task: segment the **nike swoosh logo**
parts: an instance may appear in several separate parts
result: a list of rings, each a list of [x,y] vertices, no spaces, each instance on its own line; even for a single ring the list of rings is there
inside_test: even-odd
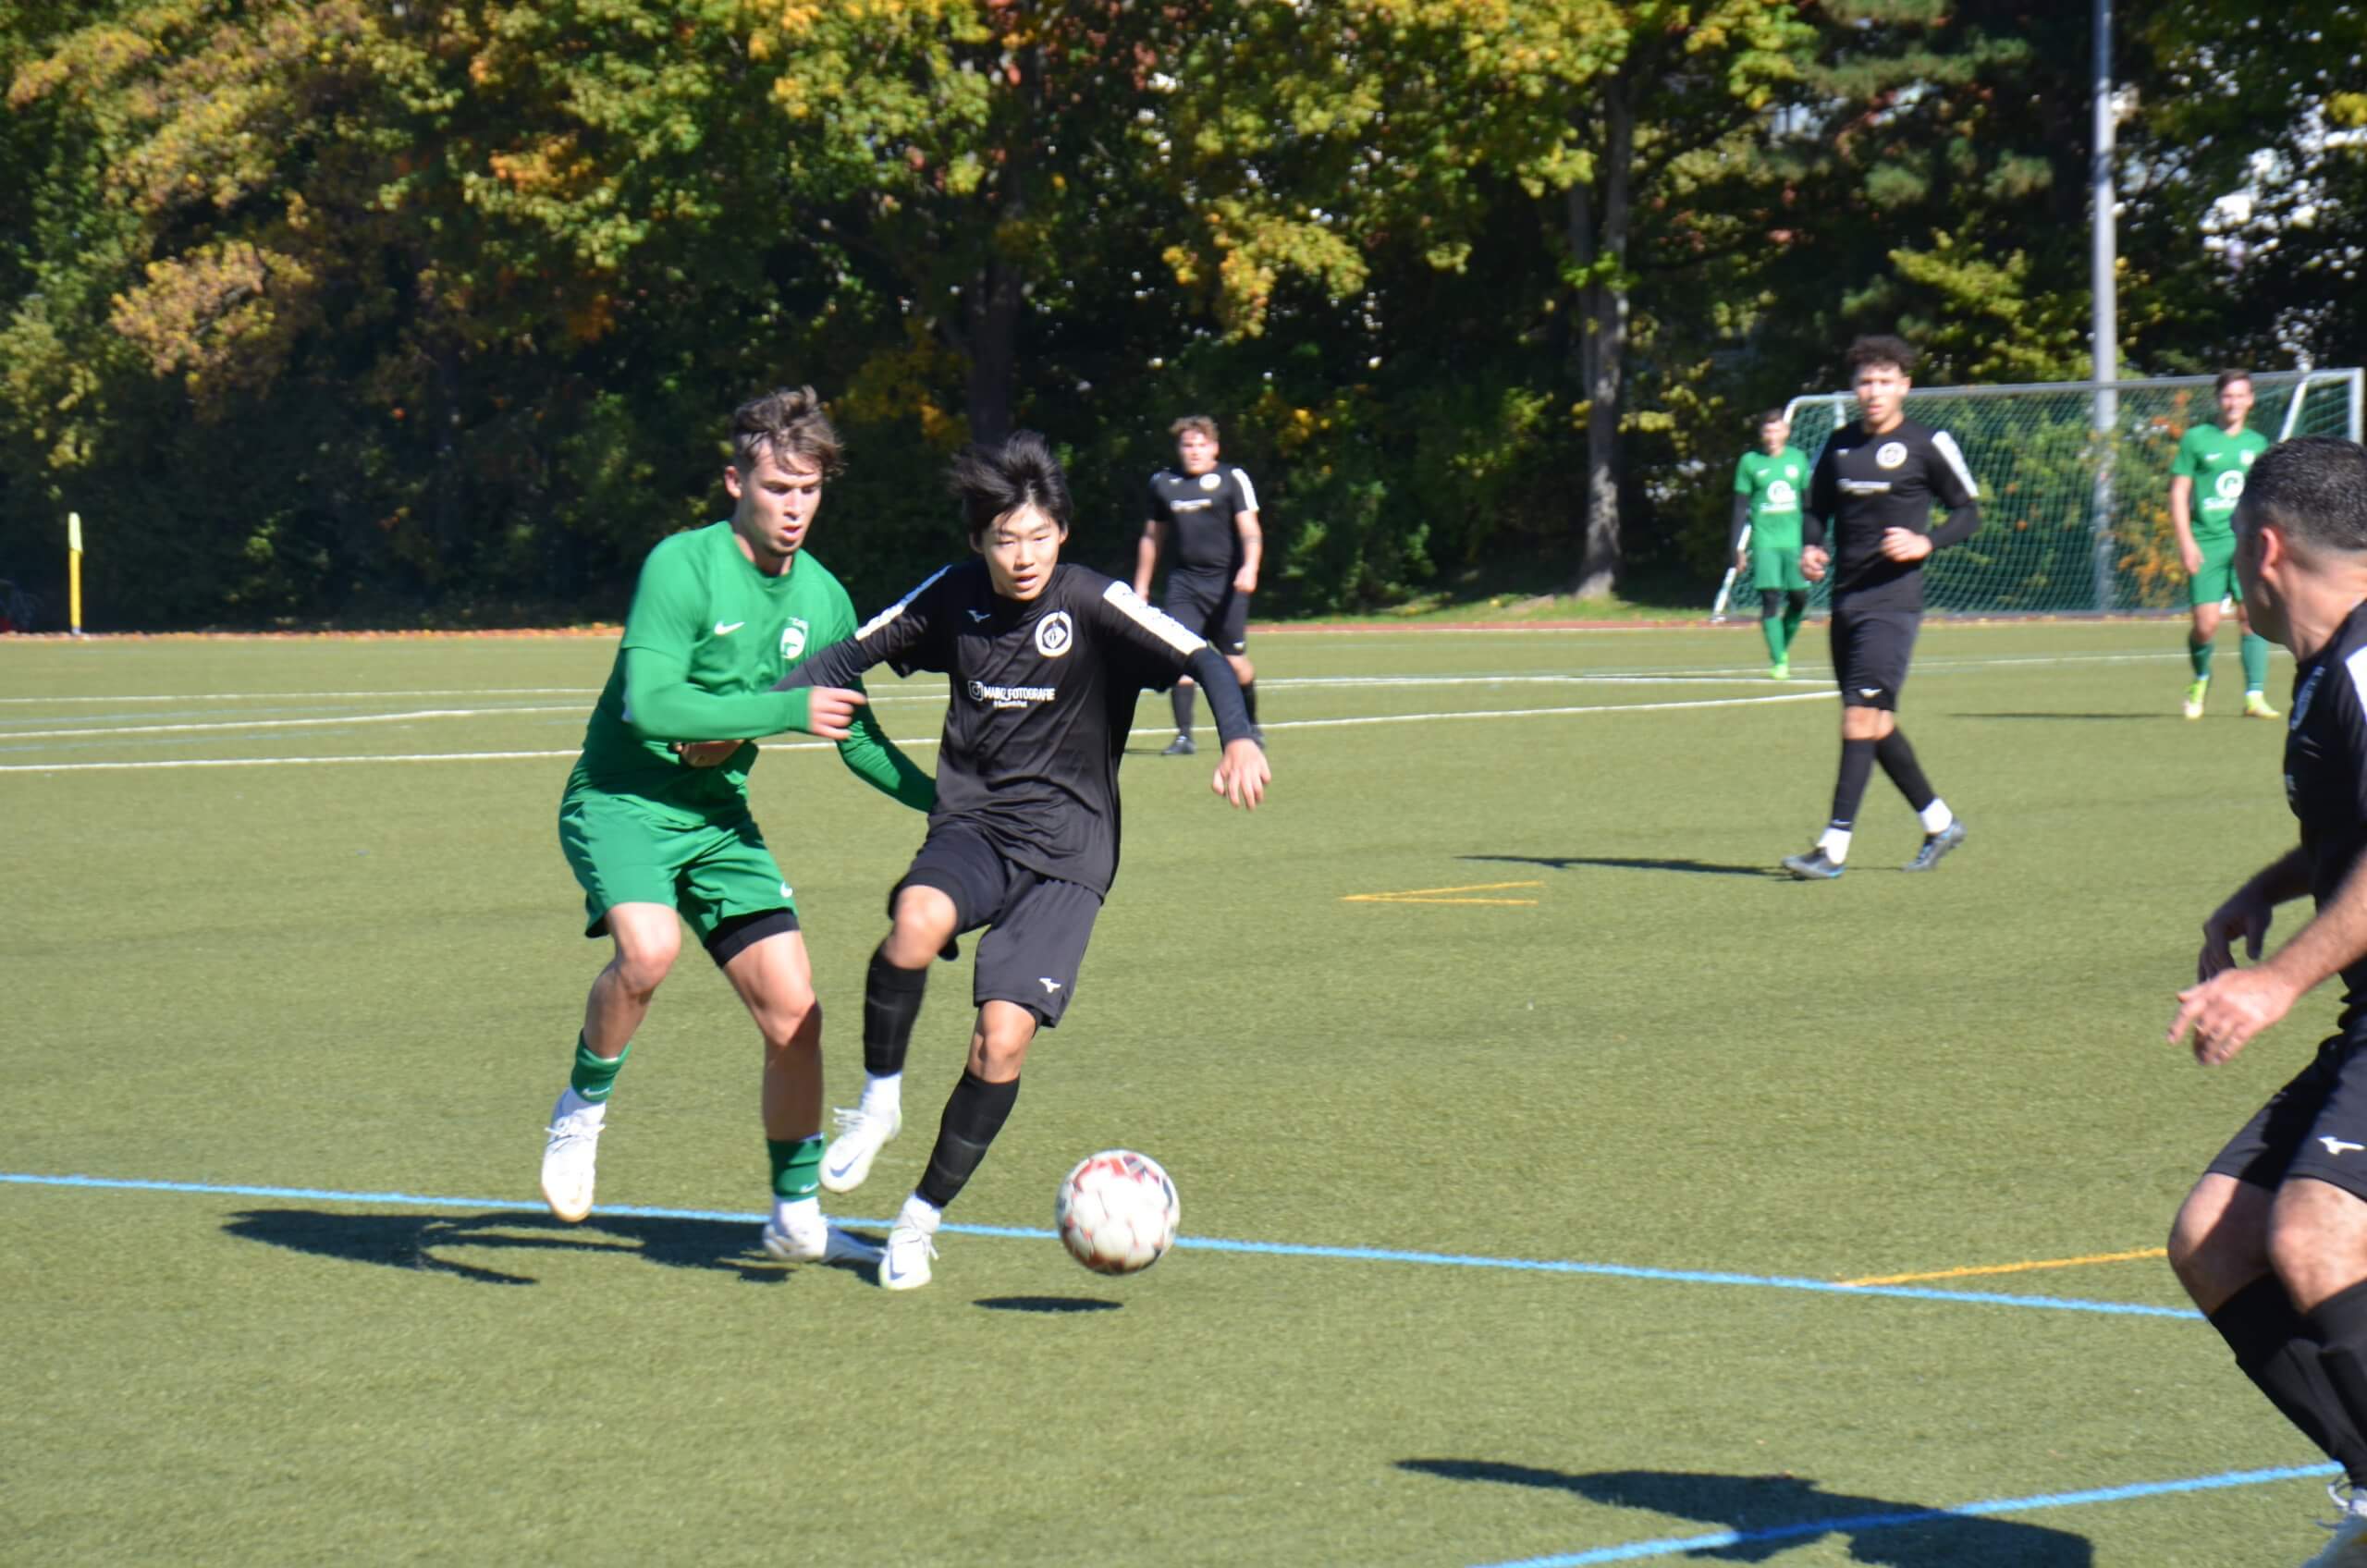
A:
[[[714,636],[727,636],[743,626],[747,623],[743,620],[727,624],[719,621],[715,624]]]

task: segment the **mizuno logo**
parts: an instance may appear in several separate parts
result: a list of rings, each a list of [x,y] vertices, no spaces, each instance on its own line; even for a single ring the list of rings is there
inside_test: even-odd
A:
[[[1881,692],[1881,688],[1861,688],[1857,690],[1858,695],[1864,698],[1870,699],[1879,696]]]
[[[714,627],[714,635],[720,637],[729,635],[743,626],[747,623],[743,620],[728,623],[717,621]]]
[[[1039,977],[1039,983],[1046,987],[1048,995],[1058,992],[1061,987],[1061,983],[1050,977]]]
[[[2329,1155],[2337,1157],[2344,1153],[2367,1149],[2367,1145],[2344,1141],[2330,1135],[2322,1136],[2317,1140],[2325,1146]]]
[[[989,619],[990,613],[973,608],[965,610],[975,623],[982,623]]]

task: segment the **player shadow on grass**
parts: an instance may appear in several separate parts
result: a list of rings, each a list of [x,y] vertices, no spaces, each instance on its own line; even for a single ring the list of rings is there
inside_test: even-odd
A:
[[[1456,857],[1466,862],[1493,862],[1537,865],[1559,871],[1586,866],[1784,879],[1787,875],[1777,867],[1710,863],[1688,859],[1589,856],[1553,857],[1498,854],[1466,854]]]
[[[1641,1470],[1571,1473],[1489,1461],[1415,1459],[1399,1461],[1399,1468],[1449,1479],[1492,1482],[1568,1491],[1601,1503],[1703,1521],[1723,1526],[1736,1538],[1725,1543],[1706,1542],[1683,1555],[1686,1561],[1763,1562],[1803,1544],[1846,1535],[1851,1562],[1890,1568],[2091,1568],[2094,1549],[2085,1537],[1994,1515],[1946,1514],[1920,1505],[1821,1490],[1813,1480],[1784,1476],[1742,1476]]]
[[[448,1251],[518,1256],[612,1251],[667,1267],[705,1268],[733,1273],[750,1283],[777,1283],[812,1268],[826,1267],[872,1276],[872,1265],[856,1261],[794,1266],[779,1264],[761,1252],[756,1222],[597,1215],[573,1227],[539,1214],[502,1211],[469,1216],[407,1213],[337,1212],[274,1208],[242,1211],[223,1227],[233,1236],[308,1254],[405,1269],[450,1274],[472,1282],[502,1285],[534,1285],[533,1276],[504,1271],[447,1255]]]

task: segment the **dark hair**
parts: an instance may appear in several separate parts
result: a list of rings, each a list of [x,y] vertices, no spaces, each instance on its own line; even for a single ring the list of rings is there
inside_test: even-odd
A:
[[[1179,438],[1188,432],[1196,432],[1204,435],[1213,444],[1220,444],[1217,423],[1211,417],[1202,414],[1191,414],[1178,419],[1170,426],[1170,434]]]
[[[1787,423],[1784,410],[1780,406],[1767,410],[1760,414],[1754,423],[1754,430],[1761,429],[1772,423]]]
[[[949,474],[949,485],[962,504],[969,537],[975,542],[1000,519],[1031,504],[1050,516],[1065,533],[1071,521],[1072,506],[1067,480],[1046,438],[1034,431],[1016,431],[999,445],[977,443],[964,447],[953,459]]]
[[[1904,375],[1911,375],[1917,358],[1916,349],[1904,339],[1894,335],[1861,336],[1852,342],[1845,355],[1845,370],[1852,381],[1860,370],[1870,365],[1893,365]]]
[[[2213,387],[2214,398],[2225,391],[2231,385],[2239,381],[2249,384],[2252,379],[2251,372],[2242,369],[2228,369],[2223,371],[2215,377]]]
[[[795,459],[820,470],[825,475],[837,475],[843,468],[840,439],[811,386],[792,389],[779,388],[742,404],[733,414],[731,436],[733,465],[745,475],[764,454],[769,451],[778,463]]]
[[[2238,527],[2247,532],[2273,524],[2304,553],[2367,555],[2367,446],[2334,436],[2310,436],[2281,442],[2262,454],[2250,471],[2235,514]]]

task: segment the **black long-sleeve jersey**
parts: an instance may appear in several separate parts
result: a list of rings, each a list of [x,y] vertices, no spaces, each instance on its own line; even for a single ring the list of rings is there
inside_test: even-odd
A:
[[[950,676],[931,825],[953,818],[975,824],[1015,864],[1106,894],[1118,866],[1121,822],[1117,773],[1140,692],[1167,688],[1187,672],[1207,691],[1220,736],[1229,742],[1250,734],[1246,710],[1229,666],[1205,641],[1136,596],[1130,587],[1082,566],[1057,564],[1039,596],[1024,603],[997,595],[985,562],[974,559],[942,569],[857,631],[791,669],[779,686],[847,686],[865,670],[885,661],[904,676],[924,669]]]
[[[1233,465],[1221,465],[1203,475],[1192,476],[1163,469],[1151,477],[1148,496],[1149,517],[1171,528],[1171,572],[1229,576],[1238,571],[1243,562],[1243,548],[1235,520],[1238,513],[1259,510],[1254,485],[1245,472]]]
[[[2312,897],[2322,908],[2367,854],[2367,603],[2354,608],[2325,646],[2297,668],[2283,765],[2287,801],[2299,823],[2300,846],[2308,861]],[[2367,1013],[2367,958],[2344,969],[2346,1028]]]
[[[1841,427],[1827,440],[1813,472],[1802,526],[1805,544],[1824,545],[1828,520],[1833,529],[1831,580],[1834,596],[1911,609],[1922,605],[1921,562],[1894,562],[1879,553],[1883,532],[1893,526],[1929,533],[1935,549],[1962,542],[1979,528],[1978,486],[1952,436],[1908,419],[1880,435],[1869,434],[1859,421]],[[1947,519],[1937,528],[1928,527],[1934,504],[1948,508]]]

